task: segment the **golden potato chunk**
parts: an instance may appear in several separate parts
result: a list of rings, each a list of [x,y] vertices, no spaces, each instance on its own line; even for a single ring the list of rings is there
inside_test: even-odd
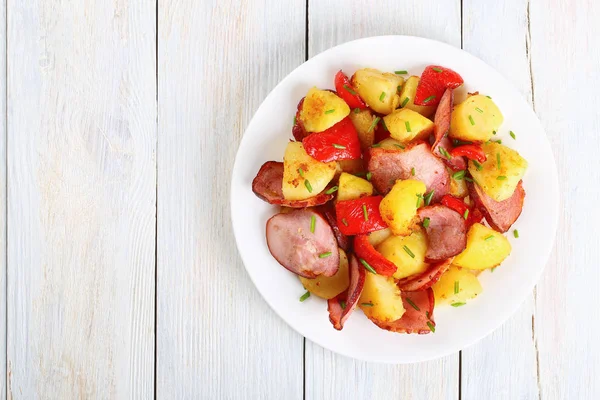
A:
[[[326,299],[331,299],[341,293],[349,287],[349,265],[347,256],[343,249],[339,249],[340,256],[339,269],[332,277],[319,276],[313,279],[310,279],[299,276],[299,278],[306,290],[319,297]]]
[[[285,199],[290,200],[303,200],[315,196],[324,190],[327,185],[333,178],[335,174],[337,166],[337,162],[323,163],[313,158],[306,153],[301,142],[289,142],[284,155],[284,171],[282,187],[282,191]]]
[[[465,269],[451,266],[432,287],[434,293],[436,306],[447,304],[457,307],[466,304],[469,300],[473,299],[482,292],[482,287],[477,277],[471,272]]]
[[[346,102],[332,92],[318,89],[314,87],[309,90],[306,96],[299,117],[303,124],[307,132],[321,132],[331,127],[349,115],[350,109]]]
[[[373,145],[374,141],[375,131],[375,122],[376,117],[370,110],[366,109],[364,110],[360,110],[359,109],[357,113],[356,110],[352,110],[349,116],[357,132],[361,146],[361,149],[364,151]]]
[[[425,254],[427,250],[427,239],[422,229],[417,227],[409,236],[391,236],[376,248],[384,257],[396,265],[397,269],[393,276],[396,279],[401,279],[415,274],[424,272],[429,267],[425,260]]]
[[[383,199],[380,204],[380,212],[384,221],[388,224],[394,235],[401,236],[407,235],[411,233],[411,229],[417,219],[417,205],[418,197],[425,195],[426,187],[423,182],[415,180],[399,180],[394,185],[391,190]]]
[[[368,234],[370,243],[373,247],[377,247],[379,245],[392,235],[391,231],[388,227],[384,229],[372,232]]]
[[[387,115],[397,108],[400,102],[398,87],[403,85],[404,81],[402,77],[392,73],[383,73],[379,70],[368,68],[356,71],[352,78],[352,84],[360,96],[369,106],[373,110],[378,113]]]
[[[383,118],[392,138],[404,143],[409,142],[413,140],[424,139],[428,138],[433,131],[434,123],[417,112],[406,108],[396,110]]]
[[[457,179],[453,176],[454,172],[450,170],[449,171],[451,177],[450,184],[450,190],[449,194],[455,197],[462,198],[468,196],[468,188],[466,183],[465,178]]]
[[[467,236],[467,244],[465,250],[454,258],[453,264],[457,266],[474,270],[481,270],[496,267],[507,258],[512,249],[510,242],[501,234],[490,228],[476,222],[469,230]]]
[[[493,101],[486,96],[480,95],[474,95],[469,97],[463,102],[455,107],[452,113],[451,120],[451,124],[448,136],[467,141],[473,141],[484,142],[492,138],[493,132],[498,130],[503,121],[503,116],[499,109]]]
[[[393,278],[367,272],[363,290],[359,300],[359,306],[368,317],[381,321],[391,322],[401,318],[405,311],[400,292]]]
[[[482,145],[487,158],[485,162],[479,165],[471,160],[468,168],[473,178],[486,194],[496,201],[502,201],[512,196],[519,182],[523,177],[528,166],[527,161],[516,151],[496,142],[489,142]]]
[[[434,115],[436,107],[432,106],[423,106],[415,105],[414,102],[416,91],[420,78],[417,76],[411,76],[405,82],[400,95],[400,104],[403,109],[409,109],[414,111],[428,118]]]
[[[373,195],[373,185],[368,181],[364,179],[344,172],[339,177],[337,196],[337,201],[350,200],[357,199],[363,197]]]

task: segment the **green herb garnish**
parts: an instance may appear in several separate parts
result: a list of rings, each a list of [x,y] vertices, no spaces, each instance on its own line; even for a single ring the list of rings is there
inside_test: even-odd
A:
[[[403,248],[406,253],[412,258],[415,258],[415,254],[410,250],[411,249],[407,247],[409,246],[403,245]]]
[[[405,107],[409,100],[409,99],[407,96],[403,101],[401,105],[402,108]]]
[[[407,303],[417,311],[420,311],[420,309],[410,298],[406,297],[405,299]]]
[[[334,110],[336,109],[329,109],[331,110],[327,110],[326,109],[325,114],[330,114],[336,111]]]
[[[516,136],[514,132],[512,131],[509,132],[509,133],[511,137],[515,140],[516,140]]]
[[[344,301],[340,301],[340,307],[341,305],[342,309],[345,309],[346,307],[346,302]]]
[[[409,72],[405,70],[398,70],[400,71],[395,71],[394,70],[395,74],[399,74],[399,75],[403,74],[407,74]]]
[[[410,122],[409,121],[405,121],[405,125],[406,129],[407,132],[411,132]]]
[[[475,107],[475,110],[480,113],[483,113],[483,110],[478,107]]]
[[[299,299],[300,302],[303,302],[310,297],[310,292],[308,291],[302,295]]]
[[[465,221],[468,217],[469,213],[469,209],[466,209],[463,215],[463,219],[464,217]]]
[[[427,324],[432,333],[435,333],[435,328],[433,324],[429,321],[427,321]]]
[[[366,174],[366,178],[369,182],[370,180],[371,182],[372,174],[371,172],[367,172]]]
[[[359,260],[364,267],[370,272],[377,275],[377,273],[364,259],[360,258],[359,259]]]
[[[508,178],[505,176],[499,176],[498,175],[497,180],[505,180]]]
[[[496,155],[497,165],[497,169],[500,170],[501,168],[501,164],[500,155],[498,152]]]
[[[370,307],[374,306],[373,305],[373,303],[361,303],[361,306]]]
[[[475,124],[475,122],[472,116],[470,115],[469,114],[468,118],[472,126],[476,125]]]
[[[304,172],[302,168],[299,168],[298,171],[299,175],[303,178],[304,178]]]
[[[304,181],[304,182],[307,189],[309,193],[312,193],[313,190],[311,185],[309,181],[307,180]]]
[[[355,108],[354,111],[355,114],[361,113],[359,112],[361,111],[360,108]]]
[[[472,160],[473,164],[474,164],[478,171],[481,171],[483,168],[481,164],[476,160]]]
[[[435,97],[437,96],[433,95],[431,96],[430,96],[423,100],[424,103],[427,103],[434,99],[435,99]]]
[[[354,90],[347,85],[345,85],[343,86],[345,90],[349,92],[350,94],[355,95],[357,94]]]
[[[332,187],[325,192],[327,194],[331,194],[337,191],[339,188],[338,186],[334,186]]]
[[[443,156],[449,160],[451,160],[451,156],[450,155],[445,148],[440,146],[439,149],[439,153]]]
[[[342,218],[342,222],[347,228],[348,224],[348,223],[346,219],[344,218]]]
[[[432,191],[424,196],[425,204],[427,206],[431,203],[435,190],[432,190]]]
[[[513,234],[515,238],[519,238],[519,233],[517,229],[516,228],[513,232]]]
[[[485,237],[484,240],[487,241],[493,239],[494,237],[493,235],[489,235]]]
[[[338,144],[335,143],[331,145],[333,146],[333,147],[337,149],[346,149],[346,146],[345,146]]]
[[[397,147],[401,149],[405,149],[405,146],[401,144],[394,144],[395,147]]]
[[[424,219],[422,224],[424,228],[425,228],[429,227],[430,223],[430,219],[431,218],[427,217]]]
[[[362,207],[364,219],[366,221],[368,221],[368,212],[366,207],[367,206],[363,204]]]
[[[380,102],[383,102],[384,98],[385,100],[386,93],[384,92],[382,92],[379,98]]]
[[[459,281],[455,281],[454,284],[454,294],[458,294],[459,292]]]
[[[371,124],[368,131],[369,132],[374,129],[378,122],[379,122],[380,118],[381,117],[376,117]]]
[[[435,67],[433,67],[432,70],[436,72],[441,73],[443,70],[439,68]]]
[[[316,219],[315,215],[312,215],[311,218],[310,228],[310,232],[313,233],[315,232],[316,223]]]
[[[332,252],[324,252],[326,253],[322,253],[317,257],[322,258],[326,258],[332,255]]]
[[[452,303],[451,306],[454,307],[459,307],[464,305],[467,303],[461,302],[455,302],[457,303]]]
[[[462,171],[454,172],[456,173],[452,174],[452,178],[456,180],[462,180],[465,176],[466,171],[464,170],[460,170]]]
[[[414,176],[415,176],[415,174],[416,172],[414,167],[412,167],[411,170],[411,175]]]

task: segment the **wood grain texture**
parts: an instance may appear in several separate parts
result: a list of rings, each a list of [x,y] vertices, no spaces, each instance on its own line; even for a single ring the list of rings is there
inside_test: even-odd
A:
[[[372,364],[353,360],[333,353],[306,340],[306,399],[346,398],[359,399],[458,399],[459,364],[458,353],[439,360],[411,365],[388,365]],[[418,1],[381,1],[375,6],[369,6],[364,1],[320,0],[310,0],[309,5],[309,55],[313,56],[331,47],[357,38],[380,35],[399,34],[421,36],[438,40],[460,47],[461,38],[460,1],[438,1],[433,3]]]
[[[1,0],[0,3],[0,354],[6,355],[6,208],[6,99],[6,0]],[[0,400],[6,399],[6,356],[4,360],[0,360]]]
[[[153,398],[155,234],[156,130],[155,1],[59,2],[8,0],[8,141],[7,145],[8,163],[8,398],[24,399],[129,398]]]
[[[569,2],[532,0],[530,6],[531,45],[530,49],[536,109],[554,148],[562,190],[559,225],[555,251],[537,289],[535,307],[535,337],[539,353],[540,394],[542,399],[600,399],[600,342],[597,337],[598,323],[600,316],[600,293],[597,288],[600,278],[598,237],[595,231],[600,224],[600,211],[596,202],[600,196],[600,164],[598,134],[600,130],[599,98],[600,76],[597,71],[600,64],[600,49],[597,42],[600,37],[600,3],[593,0],[578,0]]]
[[[532,333],[533,293],[513,316],[493,333],[476,344],[462,351],[461,395],[463,400],[492,399],[537,399],[539,394],[537,384],[536,351]],[[527,100],[531,101],[531,83],[528,52],[529,40],[528,35],[527,0],[515,0],[485,3],[473,0],[463,0],[463,49],[485,61],[508,78]]]
[[[231,228],[228,185],[237,147],[246,125],[268,92],[295,67],[304,61],[305,23],[305,0],[286,2],[274,0],[250,1],[187,1],[159,0],[159,94],[157,288],[157,399],[303,399],[303,338],[286,325],[261,298],[245,271],[237,252]]]

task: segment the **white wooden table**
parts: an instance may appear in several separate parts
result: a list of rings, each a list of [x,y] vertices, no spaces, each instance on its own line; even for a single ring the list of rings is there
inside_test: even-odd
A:
[[[113,0],[0,0],[0,46],[0,174],[6,185],[0,185],[0,248],[5,252],[0,261],[0,352],[6,351],[6,363],[0,363],[0,396],[11,399],[133,398],[145,399],[600,399],[600,293],[600,242],[598,238],[600,183],[600,2],[593,0],[389,0],[373,2],[362,0]],[[458,354],[423,364],[400,366],[369,364],[338,356],[302,338],[273,313],[251,283],[238,256],[230,226],[228,185],[236,149],[248,122],[266,94],[296,66],[327,48],[356,38],[385,34],[415,35],[440,40],[473,53],[501,71],[535,107],[554,149],[563,191],[559,230],[554,252],[539,285],[516,314],[494,334]]]

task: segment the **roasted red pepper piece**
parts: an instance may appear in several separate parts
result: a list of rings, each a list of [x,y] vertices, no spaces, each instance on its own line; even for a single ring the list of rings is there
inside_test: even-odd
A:
[[[296,141],[301,141],[310,133],[307,133],[300,118],[300,114],[303,108],[304,96],[298,104],[296,114],[294,120],[294,124],[292,128],[292,133]]]
[[[363,260],[371,266],[379,275],[391,276],[397,271],[397,266],[393,263],[385,258],[381,253],[377,252],[370,242],[367,235],[361,235],[354,238],[354,251],[358,258]]]
[[[379,211],[379,205],[383,197],[381,196],[371,196],[353,200],[338,201],[335,206],[336,210],[336,215],[338,226],[341,232],[346,235],[363,235],[370,232],[386,228],[387,224],[383,220]]]
[[[460,75],[451,69],[440,66],[433,65],[426,67],[421,76],[415,95],[414,104],[432,106],[438,105],[442,96],[447,88],[451,88],[454,89],[462,85],[464,81]]]
[[[480,145],[472,144],[467,145],[462,145],[455,148],[451,150],[450,155],[454,157],[463,156],[467,157],[468,159],[475,160],[481,163],[485,162],[487,157],[486,157],[485,153]]]
[[[450,195],[444,195],[441,200],[441,204],[455,211],[464,217],[466,211],[469,210],[467,217],[466,223],[468,227],[482,220],[483,216],[478,209],[473,209],[467,205],[464,201],[460,199]]]
[[[367,107],[366,103],[362,100],[356,91],[352,86],[347,76],[340,70],[336,73],[334,81],[336,90],[338,96],[342,98],[348,105],[351,109],[357,108],[362,109],[366,109]]]
[[[325,131],[311,134],[305,137],[302,141],[304,148],[309,155],[319,161],[326,162],[341,160],[359,159],[361,156],[360,142],[355,128],[349,117],[344,118],[344,119]]]
[[[380,119],[376,125],[374,129],[375,129],[374,136],[374,143],[378,143],[390,137],[390,133],[385,124],[381,116]]]

